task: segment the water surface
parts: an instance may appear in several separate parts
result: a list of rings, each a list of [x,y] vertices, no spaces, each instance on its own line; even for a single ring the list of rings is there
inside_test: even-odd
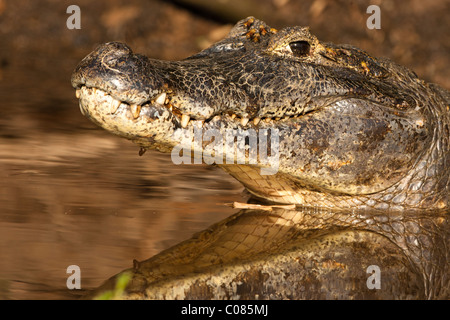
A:
[[[132,265],[132,259],[143,260],[189,237],[194,233],[236,212],[223,204],[242,200],[242,187],[219,168],[197,165],[175,166],[168,155],[149,150],[140,158],[136,145],[97,128],[80,114],[76,98],[68,82],[49,89],[44,80],[39,84],[39,75],[31,73],[26,82],[6,71],[2,75],[12,80],[0,85],[0,95],[9,99],[0,107],[0,299],[74,299],[86,290],[97,286],[111,276]],[[66,268],[72,264],[81,267],[81,290],[68,290],[66,286]]]

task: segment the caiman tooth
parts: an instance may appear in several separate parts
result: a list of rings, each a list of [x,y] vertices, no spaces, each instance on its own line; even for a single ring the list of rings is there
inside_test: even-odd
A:
[[[236,114],[232,114],[231,117],[232,121],[233,120],[238,116]]]
[[[139,117],[141,109],[141,106],[139,105],[130,105],[130,109],[132,114],[135,119]]]
[[[84,117],[85,115],[85,111],[81,102],[81,100],[79,100],[79,107],[81,112]]]
[[[111,114],[115,114],[121,103],[119,100],[113,99],[110,103],[110,112]]]
[[[263,120],[267,123],[269,123],[271,120],[271,118],[268,117]]]
[[[240,121],[240,122],[242,126],[246,126],[249,121],[249,118],[247,118],[243,117]]]
[[[184,128],[186,128],[190,120],[190,116],[188,115],[183,114],[181,120],[181,126]]]
[[[166,93],[162,93],[156,98],[155,103],[162,105],[166,104],[165,103],[166,97]]]
[[[258,125],[259,121],[260,123],[261,118],[255,117],[253,120],[253,122],[255,126]]]
[[[79,99],[81,94],[81,90],[79,89],[77,89],[75,93],[76,94],[76,98],[78,98]]]

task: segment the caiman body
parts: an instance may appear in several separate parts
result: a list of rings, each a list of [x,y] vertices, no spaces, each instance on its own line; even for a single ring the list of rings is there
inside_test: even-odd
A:
[[[276,30],[251,17],[239,22],[225,39],[205,50],[182,61],[159,61],[135,54],[123,43],[107,43],[86,57],[77,67],[72,77],[83,114],[110,132],[134,141],[144,150],[149,148],[172,153],[172,160],[193,156],[220,166],[243,184],[250,193],[272,206],[244,210],[188,240],[143,262],[134,264],[133,279],[127,289],[127,298],[449,298],[448,247],[448,216],[450,152],[450,132],[449,93],[435,85],[425,83],[409,70],[384,59],[377,59],[351,46],[322,43],[305,28],[297,27]],[[381,272],[381,288],[370,287],[368,266],[377,266]],[[275,204],[294,204],[296,209],[286,209]]]

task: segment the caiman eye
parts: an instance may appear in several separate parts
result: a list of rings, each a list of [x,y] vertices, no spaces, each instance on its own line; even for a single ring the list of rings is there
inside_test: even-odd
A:
[[[296,42],[291,42],[289,45],[291,50],[295,56],[299,57],[303,57],[304,56],[309,55],[310,51],[310,44],[306,41],[294,41]]]

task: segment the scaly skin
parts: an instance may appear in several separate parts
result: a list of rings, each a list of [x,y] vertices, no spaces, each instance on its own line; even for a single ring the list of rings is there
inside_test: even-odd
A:
[[[449,93],[437,86],[425,83],[409,70],[384,59],[377,59],[354,47],[322,43],[305,28],[295,27],[278,31],[251,17],[239,22],[225,39],[189,58],[174,62],[155,60],[134,53],[123,43],[106,43],[82,60],[72,76],[72,85],[76,88],[83,114],[110,132],[134,141],[144,149],[150,148],[168,152],[181,145],[206,156],[205,162],[215,162],[243,184],[255,196],[269,202],[297,204],[297,211],[278,209],[271,215],[242,212],[213,227],[206,238],[194,238],[135,266],[135,278],[128,289],[129,298],[224,298],[448,298],[448,219],[450,151],[450,132]],[[235,141],[224,138],[230,132],[251,134],[262,141],[264,133],[278,138],[279,145],[271,141],[269,158],[260,156],[250,164],[251,154],[244,148],[236,148],[233,160],[223,159],[234,149]],[[372,256],[382,269],[403,276],[390,278],[387,288],[368,292],[363,275],[368,258]],[[219,133],[224,140],[191,139],[199,132]],[[298,269],[298,263],[312,259],[322,266],[312,273],[309,268]],[[288,291],[273,270],[280,270],[292,276]],[[218,140],[225,149],[224,155],[209,152]],[[233,248],[234,236],[242,238],[241,250]],[[283,230],[278,239],[270,234],[279,224]],[[253,234],[263,224],[269,235]],[[262,169],[275,169],[276,174],[264,174]],[[343,282],[332,280],[332,274],[337,275]],[[224,228],[231,220],[234,228]],[[268,218],[279,222],[266,224]],[[235,291],[242,283],[246,289]]]

